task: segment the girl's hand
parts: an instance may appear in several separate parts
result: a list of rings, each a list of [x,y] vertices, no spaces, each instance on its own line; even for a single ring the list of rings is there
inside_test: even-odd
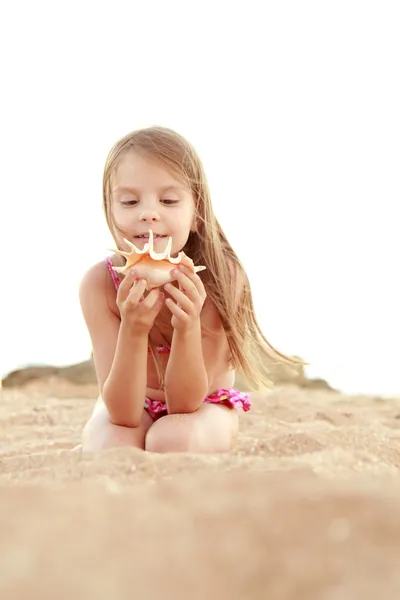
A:
[[[124,278],[119,287],[117,294],[116,302],[121,314],[121,323],[124,322],[136,333],[143,333],[148,334],[152,327],[157,316],[163,306],[164,296],[158,287],[151,290],[144,300],[143,295],[146,288],[146,281],[142,279],[138,280],[134,268]]]
[[[199,323],[200,314],[207,295],[203,284],[197,273],[193,273],[190,269],[180,265],[178,269],[174,270],[173,274],[176,278],[179,284],[179,289],[169,283],[164,286],[165,290],[171,295],[173,299],[167,297],[166,304],[172,314],[171,323],[175,330],[182,331],[188,331],[195,325]]]

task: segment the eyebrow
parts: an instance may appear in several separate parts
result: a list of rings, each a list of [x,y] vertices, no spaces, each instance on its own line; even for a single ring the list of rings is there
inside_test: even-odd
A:
[[[125,192],[129,192],[138,193],[141,191],[131,186],[118,186],[112,190],[112,193]],[[181,187],[174,185],[169,185],[158,189],[159,193],[164,193],[167,191],[187,191],[182,187]]]

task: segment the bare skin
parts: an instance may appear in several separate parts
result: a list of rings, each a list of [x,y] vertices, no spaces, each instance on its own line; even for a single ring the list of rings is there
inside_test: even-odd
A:
[[[114,447],[129,446],[157,453],[172,452],[215,453],[229,451],[235,442],[238,429],[238,416],[236,410],[221,405],[203,404],[195,413],[167,415],[154,422],[148,413],[144,410],[140,425],[135,428],[118,426],[110,422],[107,408],[99,397],[92,415],[84,429],[82,439],[82,451],[87,452],[94,452]]]
[[[144,409],[140,423],[137,427],[126,427],[112,423],[109,417],[108,411],[100,395],[97,401],[92,414],[83,431],[82,446],[75,449],[85,452],[97,451],[113,447],[128,446],[154,452],[179,452],[186,451],[202,453],[228,452],[234,445],[238,430],[238,416],[236,410],[222,405],[202,404],[197,411],[190,413],[164,416],[155,421]],[[228,368],[229,349],[219,317],[212,305],[206,301],[201,316],[202,323],[216,332],[211,345],[214,353],[211,358],[215,367],[208,394],[220,388],[231,388],[234,382],[234,372]],[[106,307],[119,321],[120,316],[116,301],[116,292],[105,264],[100,262],[93,270],[90,284],[98,293],[106,291]],[[156,345],[171,344],[173,330],[167,309],[162,309],[151,332],[151,338]],[[147,378],[146,397],[165,402],[165,392],[158,388],[158,378],[153,358],[149,355],[147,365]],[[162,355],[162,360],[168,361],[168,355]],[[104,321],[100,312],[99,320]],[[114,257],[113,261],[118,262],[118,258]]]
[[[238,421],[236,410],[221,405],[201,403],[202,399],[221,388],[231,388],[234,382],[234,372],[229,365],[229,347],[219,314],[207,295],[199,274],[180,272],[173,287],[164,286],[162,293],[154,289],[146,295],[144,281],[134,281],[134,272],[124,277],[117,293],[105,263],[101,262],[88,271],[81,284],[80,295],[82,310],[91,337],[100,395],[92,415],[83,431],[83,452],[119,446],[132,446],[155,452],[181,451],[204,452],[222,452],[230,450],[237,433]],[[176,256],[197,226],[194,197],[191,190],[162,164],[136,152],[128,152],[121,158],[111,181],[111,212],[116,229],[124,234],[118,242],[122,248],[123,237],[144,245],[143,235],[151,228],[156,236],[156,250],[165,248],[164,236],[172,238],[172,256]],[[160,387],[153,358],[147,351],[148,338],[155,346],[169,344],[177,350],[160,357],[165,363],[169,414],[155,421],[144,409],[145,398],[165,402],[165,393]],[[115,265],[123,265],[120,255],[111,258]]]

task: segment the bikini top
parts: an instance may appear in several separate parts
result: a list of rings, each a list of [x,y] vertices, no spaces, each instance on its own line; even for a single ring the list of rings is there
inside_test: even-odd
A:
[[[109,257],[106,257],[105,260],[106,265],[108,270],[110,274],[116,290],[118,290],[120,284],[120,280],[117,274],[113,269],[113,265]],[[161,346],[156,346],[156,349],[158,353],[165,354],[170,352],[170,346],[168,345],[159,345]],[[149,351],[150,353],[150,349],[149,347]]]

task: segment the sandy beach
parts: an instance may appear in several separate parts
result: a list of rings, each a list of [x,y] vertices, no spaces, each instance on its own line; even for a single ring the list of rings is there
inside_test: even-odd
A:
[[[79,441],[80,432],[94,405],[96,385],[77,385],[50,379],[3,391],[0,407],[0,595],[1,599],[159,598],[170,600],[210,598],[292,600],[398,599],[400,595],[400,400],[375,397],[352,397],[328,390],[301,389],[295,386],[278,386],[264,397],[252,396],[254,410],[241,416],[241,429],[237,446],[230,455],[152,455],[133,449],[117,449],[93,455],[80,455],[70,451]]]

